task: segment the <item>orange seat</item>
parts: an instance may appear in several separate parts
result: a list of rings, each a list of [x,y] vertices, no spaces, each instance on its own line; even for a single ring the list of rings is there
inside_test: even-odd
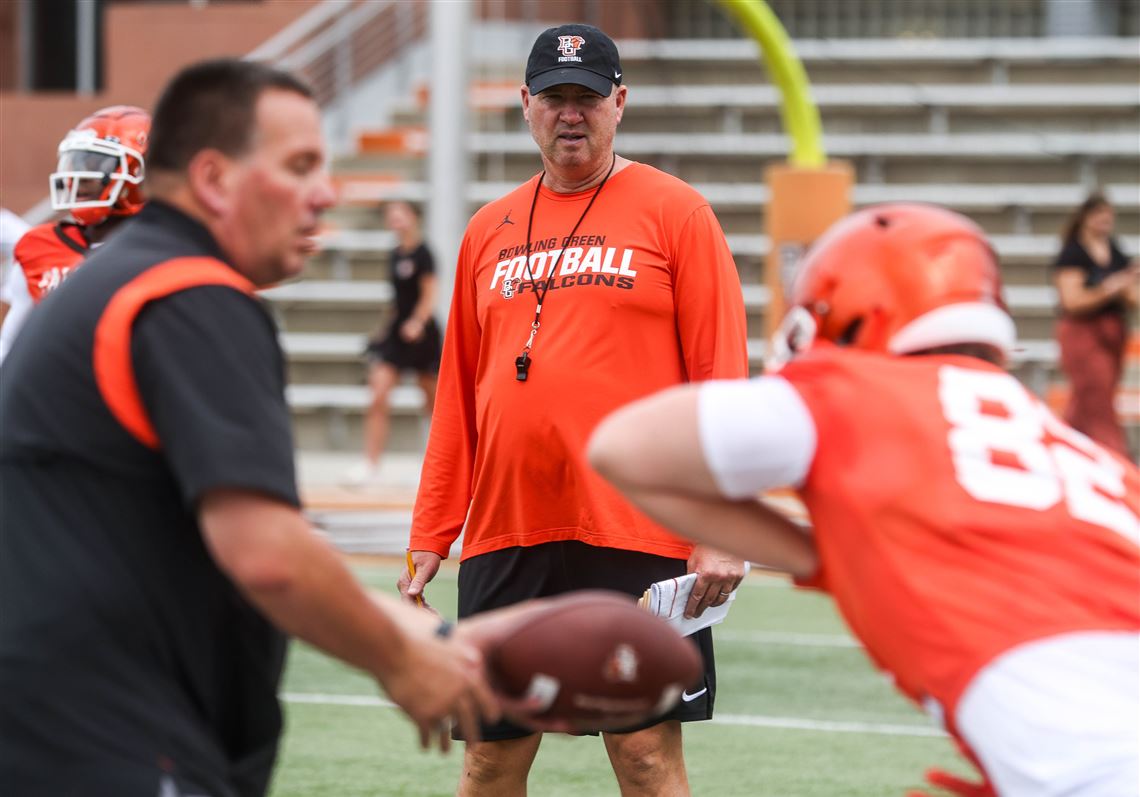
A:
[[[361,132],[358,137],[358,151],[362,154],[405,155],[421,156],[426,152],[427,144],[427,133],[423,127],[398,127],[382,130]]]
[[[1126,344],[1125,353],[1125,358],[1126,366],[1130,364],[1136,365],[1140,365],[1140,333],[1133,333],[1129,338]]]
[[[483,110],[514,108],[518,106],[521,81],[474,81],[468,86],[467,95],[471,106]],[[420,84],[414,91],[415,100],[419,108],[426,109],[430,100],[430,87]]]
[[[403,185],[404,179],[401,175],[385,173],[365,173],[350,172],[333,175],[332,179],[337,192],[338,202],[350,205],[372,205],[391,197]]]

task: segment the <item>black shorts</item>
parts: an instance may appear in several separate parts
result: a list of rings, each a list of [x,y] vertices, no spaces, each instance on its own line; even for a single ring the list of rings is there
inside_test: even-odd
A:
[[[686,574],[686,561],[638,552],[592,546],[576,541],[562,541],[527,547],[513,547],[473,557],[460,564],[458,579],[458,617],[464,618],[487,610],[504,607],[532,598],[551,596],[582,589],[609,589],[640,597],[652,583]],[[703,676],[683,693],[681,702],[670,712],[636,726],[616,732],[633,732],[673,719],[683,722],[712,719],[716,689],[715,664],[711,628],[706,628],[689,637],[701,652],[705,667]],[[496,724],[483,726],[483,739],[489,741],[513,739],[530,735],[532,730],[504,721]]]
[[[425,324],[423,334],[418,340],[411,342],[404,340],[399,333],[399,326],[404,322],[398,319],[391,324],[385,337],[381,339],[370,341],[365,352],[369,360],[388,363],[400,371],[412,371],[425,374],[437,374],[439,369],[442,344],[441,332],[435,320],[431,319]]]

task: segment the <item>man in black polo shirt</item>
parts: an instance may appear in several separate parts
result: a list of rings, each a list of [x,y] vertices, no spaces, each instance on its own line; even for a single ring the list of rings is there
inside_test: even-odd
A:
[[[0,411],[0,793],[23,796],[148,797],[177,794],[246,797],[265,793],[282,724],[276,696],[288,632],[371,673],[419,727],[425,745],[448,719],[474,730],[480,717],[499,714],[471,646],[438,635],[431,615],[366,593],[299,512],[282,356],[273,323],[253,290],[298,273],[333,195],[325,165],[318,109],[306,87],[288,75],[253,63],[226,60],[190,66],[168,86],[155,109],[147,180],[152,201],[34,314],[6,364]]]

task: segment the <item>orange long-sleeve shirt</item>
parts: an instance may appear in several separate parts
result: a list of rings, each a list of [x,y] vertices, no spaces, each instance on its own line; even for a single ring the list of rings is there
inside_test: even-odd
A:
[[[595,193],[558,194],[541,187],[534,207],[530,263],[531,275],[541,282],[554,263],[555,277],[547,292],[526,382],[517,381],[515,365],[535,319],[536,296],[526,270],[527,224],[538,176],[474,214],[461,246],[429,442],[413,518],[410,547],[446,555],[461,531],[465,532],[461,559],[509,547],[567,540],[685,559],[693,547],[640,514],[588,467],[583,448],[600,418],[624,403],[680,382],[747,375],[745,315],[739,277],[719,224],[705,199],[683,182],[644,164],[632,163],[608,180],[571,240],[566,239]]]

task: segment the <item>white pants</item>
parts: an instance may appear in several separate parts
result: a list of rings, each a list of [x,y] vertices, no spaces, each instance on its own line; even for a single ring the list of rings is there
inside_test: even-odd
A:
[[[1140,633],[1090,632],[1067,634],[1019,646],[990,663],[970,683],[957,707],[956,718],[959,733],[981,762],[1000,797],[1140,797]]]

